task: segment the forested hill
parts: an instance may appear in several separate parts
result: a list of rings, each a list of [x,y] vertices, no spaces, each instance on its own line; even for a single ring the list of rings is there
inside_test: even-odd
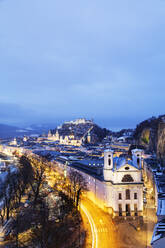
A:
[[[152,152],[155,152],[160,160],[165,161],[165,115],[162,115],[158,117],[153,117],[146,120],[137,125],[137,126],[134,133],[134,137],[136,144],[141,145],[142,145],[148,150]]]

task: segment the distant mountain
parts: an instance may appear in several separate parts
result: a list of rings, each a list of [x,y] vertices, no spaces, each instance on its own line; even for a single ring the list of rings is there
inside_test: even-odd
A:
[[[4,138],[11,137],[15,136],[16,132],[17,129],[20,129],[18,128],[17,127],[3,124],[0,124],[0,138]]]
[[[45,125],[32,125],[26,128],[22,128],[14,126],[4,124],[0,124],[0,138],[7,138],[14,137],[18,137],[26,135],[40,135],[47,132],[50,129]]]

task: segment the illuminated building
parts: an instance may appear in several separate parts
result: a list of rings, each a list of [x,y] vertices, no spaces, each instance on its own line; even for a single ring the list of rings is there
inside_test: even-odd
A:
[[[134,149],[136,150],[132,150],[132,159],[124,157],[113,157],[113,151],[109,150],[105,151],[104,156],[104,166],[103,173],[104,181],[106,182],[106,186],[108,190],[109,197],[107,197],[107,207],[112,207],[113,215],[116,216],[135,216],[143,214],[143,193],[142,170],[142,160],[141,158],[142,154],[142,150]]]
[[[105,211],[109,213],[114,217],[119,216],[143,216],[143,188],[142,173],[143,169],[142,156],[142,150],[136,149],[132,151],[132,159],[124,156],[116,157],[113,156],[113,151],[107,149],[104,153],[104,164],[102,168],[102,173],[100,173],[100,168],[92,168],[95,167],[91,165],[86,166],[79,163],[72,163],[67,167],[67,171],[74,170],[78,170],[83,176],[87,182],[89,191],[87,193],[87,197],[91,200],[97,205]],[[63,168],[62,164],[59,165]]]
[[[57,127],[55,134],[50,131],[48,132],[48,136],[47,138],[52,141],[56,141],[60,143],[59,144],[75,146],[80,146],[86,142],[87,143],[91,143],[92,141],[93,135],[91,138],[91,131],[93,128],[93,122],[82,118],[83,119],[78,119],[74,121],[66,122],[60,127]]]

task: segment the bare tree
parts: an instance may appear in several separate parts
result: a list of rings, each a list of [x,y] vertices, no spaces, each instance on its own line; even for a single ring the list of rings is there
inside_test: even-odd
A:
[[[16,198],[17,184],[17,182],[16,173],[10,173],[10,169],[9,171],[5,182],[3,185],[3,213],[7,220],[9,220],[10,216],[11,213],[14,207]]]
[[[22,175],[26,182],[30,186],[34,200],[34,207],[39,197],[40,192],[43,184],[46,180],[46,170],[48,166],[48,165],[44,159],[31,156],[27,157],[23,156],[21,163],[23,166],[22,171]]]
[[[75,170],[71,170],[69,173],[69,178],[71,186],[71,187],[70,191],[71,189],[72,198],[75,203],[76,207],[78,207],[81,194],[83,191],[87,191],[88,190],[87,185],[87,183],[85,179],[82,175],[83,174],[81,174]]]

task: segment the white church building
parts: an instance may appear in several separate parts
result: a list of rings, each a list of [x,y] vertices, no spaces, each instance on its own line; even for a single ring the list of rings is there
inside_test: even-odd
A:
[[[127,158],[123,156],[118,157],[114,157],[113,151],[109,150],[105,150],[104,154],[104,158],[103,175],[101,176],[93,175],[93,173],[87,172],[83,169],[79,168],[76,169],[76,166],[73,165],[65,167],[65,165],[61,165],[64,170],[64,166],[67,171],[71,170],[77,170],[83,175],[87,182],[89,191],[88,191],[86,196],[91,200],[97,205],[105,211],[109,213],[114,217],[119,216],[143,216],[143,183],[142,176],[143,168],[142,155],[143,151],[135,148],[132,152],[132,159]]]
[[[103,176],[104,180],[103,183],[106,189],[106,200],[107,208],[112,208],[113,216],[141,216],[143,213],[143,190],[142,171],[143,167],[142,160],[142,150],[136,149],[132,151],[132,160],[124,157],[113,157],[113,151],[107,149],[104,154],[104,161]]]

